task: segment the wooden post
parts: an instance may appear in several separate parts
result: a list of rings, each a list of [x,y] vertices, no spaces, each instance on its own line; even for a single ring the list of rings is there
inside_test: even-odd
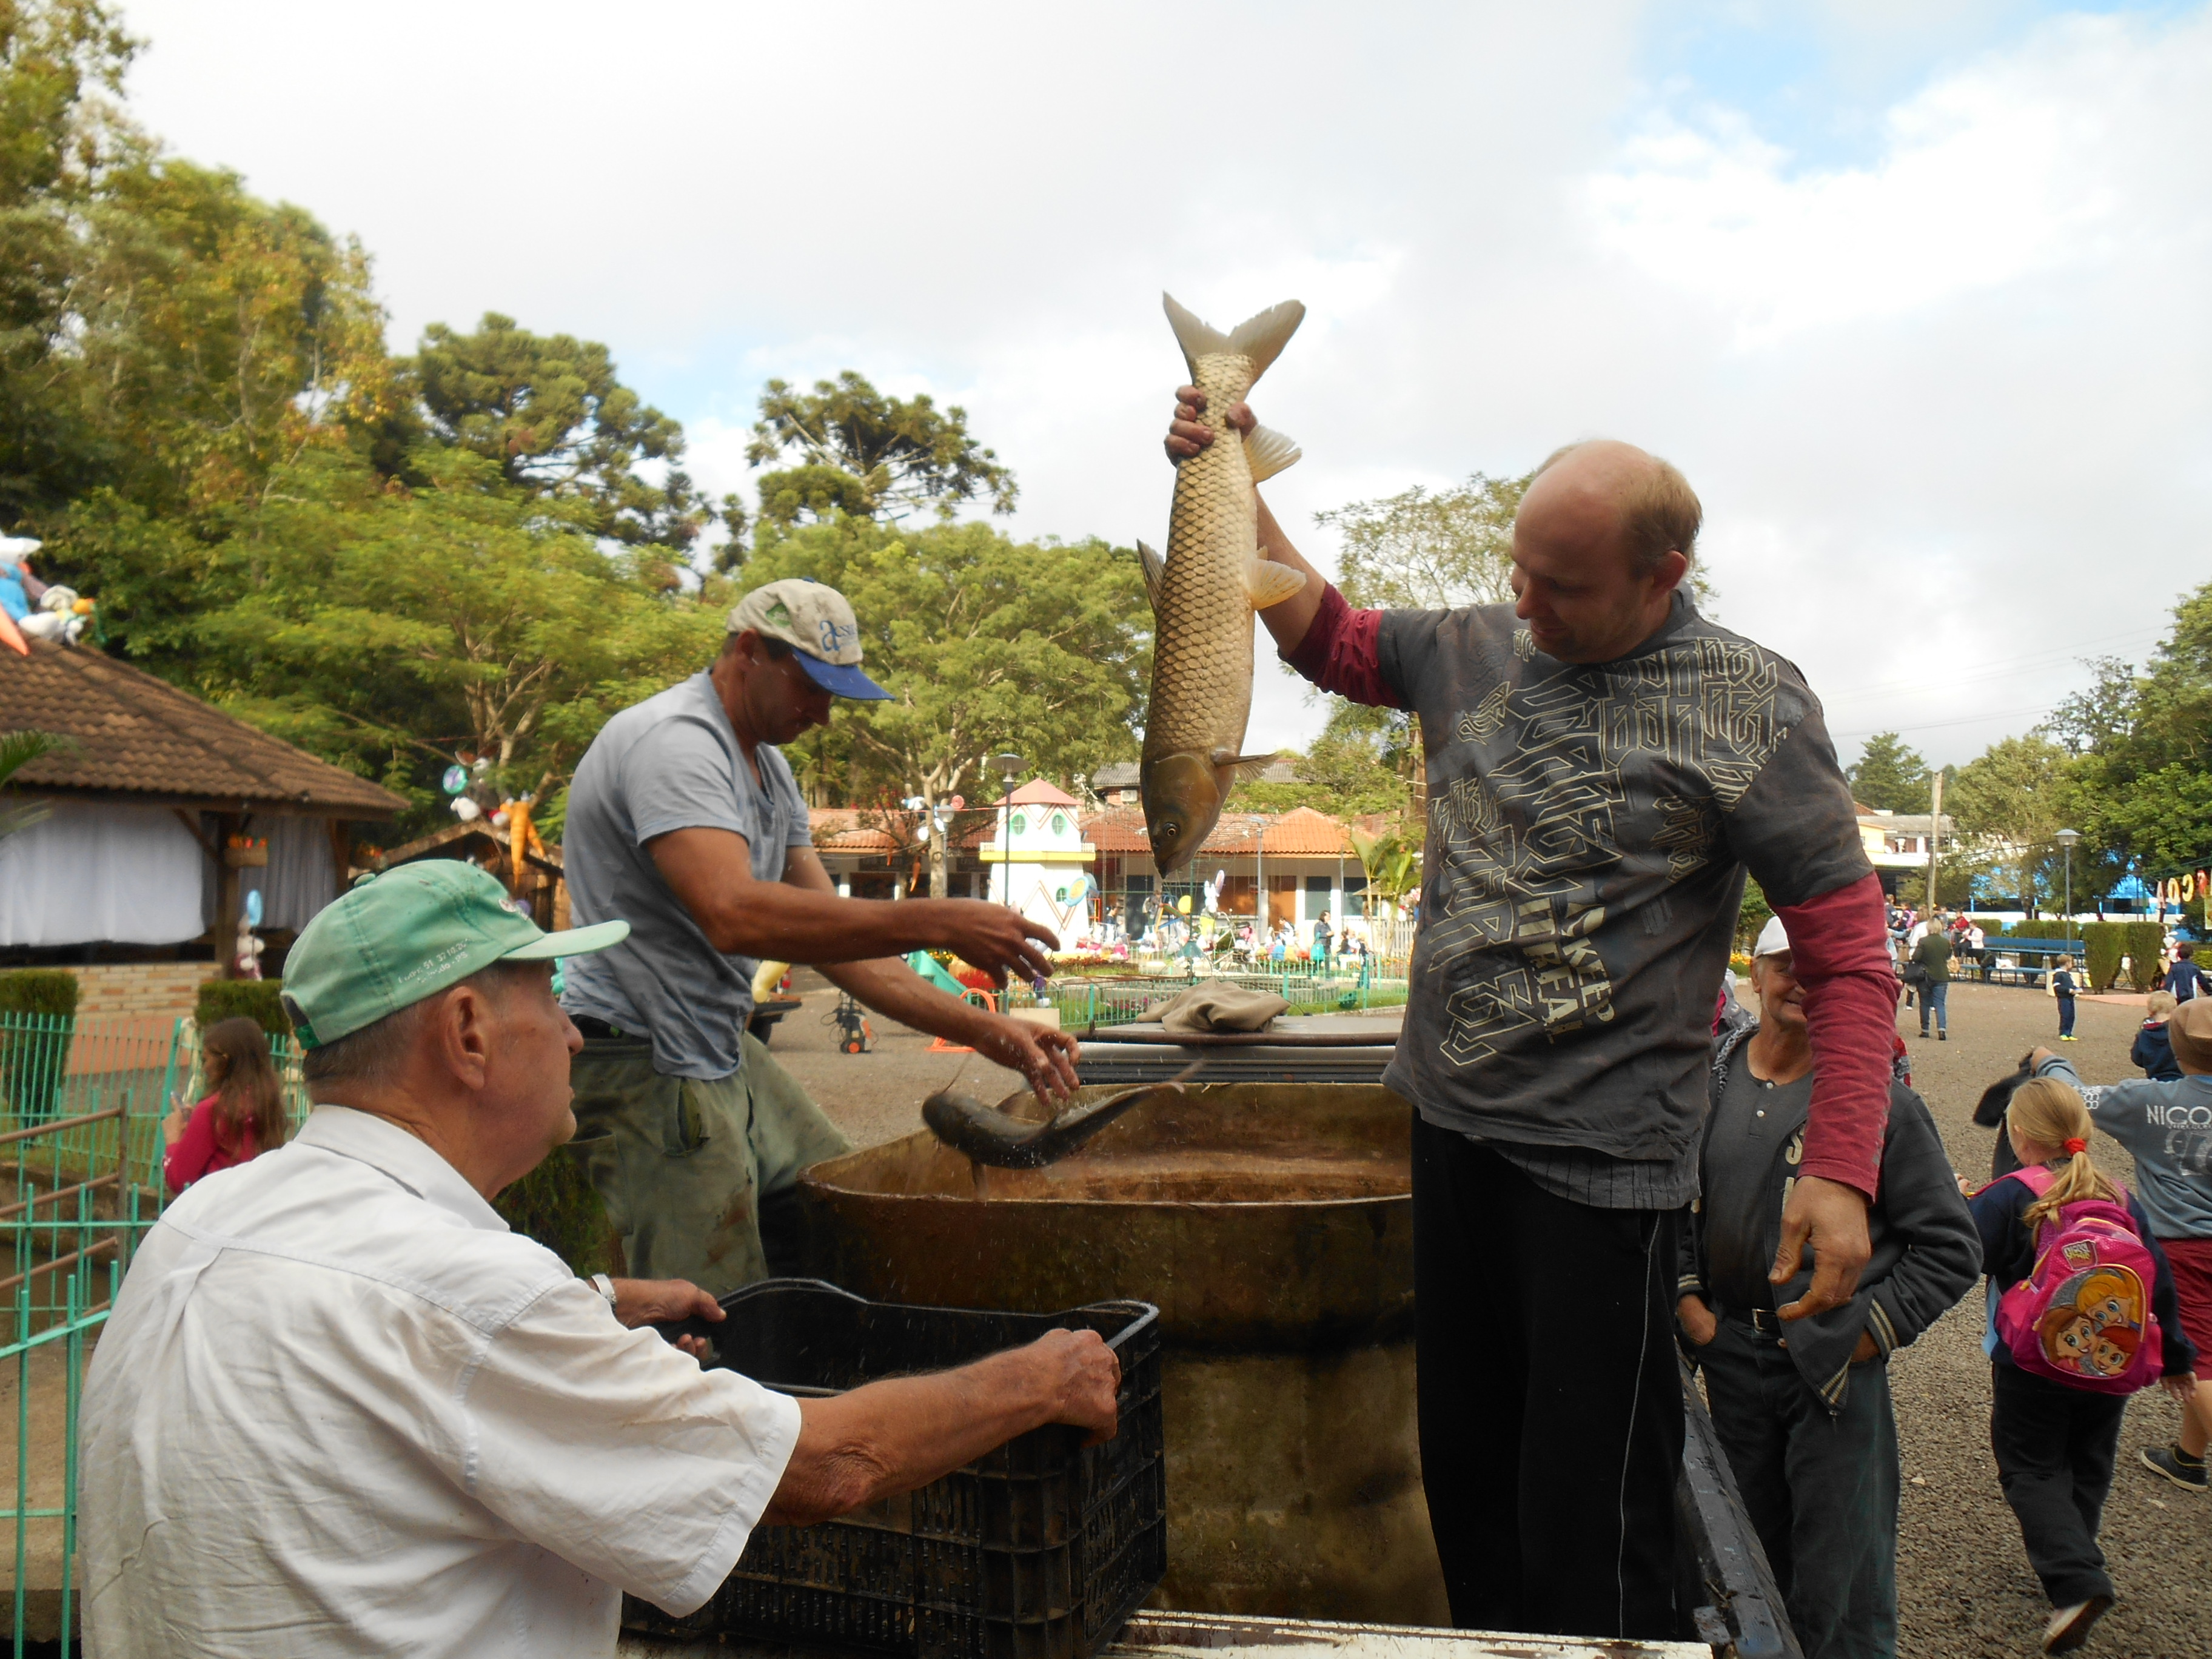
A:
[[[242,814],[224,813],[216,815],[215,836],[217,877],[216,913],[213,923],[213,940],[217,978],[236,978],[236,932],[240,913],[241,871],[230,860],[230,838],[242,833],[246,819]]]
[[[1941,768],[1932,772],[1927,886],[1926,915],[1931,919],[1938,908],[1938,879],[1940,866],[1940,830],[1944,780]]]

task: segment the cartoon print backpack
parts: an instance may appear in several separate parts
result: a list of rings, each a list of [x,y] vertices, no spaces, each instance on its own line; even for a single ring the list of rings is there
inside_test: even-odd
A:
[[[1996,1311],[1996,1332],[2021,1370],[2087,1391],[2116,1395],[2133,1394],[2154,1382],[2163,1366],[2162,1339],[2149,1305],[2156,1267],[2124,1202],[2086,1199],[2066,1205],[2039,1228],[2036,1262],[2028,1277],[2003,1293]],[[2056,1180],[2051,1170],[2037,1164],[2003,1177],[2021,1182],[2040,1197]]]

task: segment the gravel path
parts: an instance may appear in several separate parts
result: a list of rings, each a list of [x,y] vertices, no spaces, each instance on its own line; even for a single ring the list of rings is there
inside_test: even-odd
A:
[[[1980,1351],[1984,1301],[1979,1287],[1892,1364],[1905,1472],[1899,1543],[1900,1652],[1912,1658],[2033,1653],[2048,1609],[2001,1493],[1988,1443],[1989,1362]],[[2130,1401],[2101,1537],[2120,1598],[2094,1638],[2091,1652],[2173,1659],[2212,1654],[2212,1503],[2156,1478],[2137,1462],[2139,1450],[2172,1437],[2180,1412],[2155,1389]],[[1954,983],[1948,994],[1951,1041],[1919,1040],[1917,1010],[1901,1011],[1899,1028],[1911,1046],[1916,1085],[1928,1102],[1958,1168],[1974,1180],[1987,1179],[1994,1135],[1970,1121],[1979,1094],[2035,1042],[2055,1043],[2056,1007],[2041,992]],[[2139,1005],[2083,1001],[2069,1057],[2087,1082],[2112,1082],[2141,1076],[2126,1057],[2142,1015]],[[2126,1180],[2132,1163],[2118,1144],[2100,1136],[2092,1148],[2100,1164]]]

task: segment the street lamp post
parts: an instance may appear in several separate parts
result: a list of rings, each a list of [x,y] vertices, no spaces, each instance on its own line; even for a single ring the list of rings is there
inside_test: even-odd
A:
[[[2065,877],[2064,883],[2066,911],[2065,938],[2070,941],[2072,909],[2070,890],[2072,848],[2081,838],[2080,832],[2070,828],[2057,830],[2054,837],[2064,850],[2065,866]]]
[[[1002,848],[1002,879],[1005,899],[1009,908],[1013,908],[1013,891],[1011,870],[1011,828],[1012,811],[1011,799],[1014,781],[1024,766],[1024,757],[1016,753],[1006,752],[994,757],[992,763],[1000,773],[1006,786],[1005,827]]]

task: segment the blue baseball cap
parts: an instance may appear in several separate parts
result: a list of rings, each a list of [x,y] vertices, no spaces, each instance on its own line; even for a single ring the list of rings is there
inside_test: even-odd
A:
[[[863,700],[889,700],[891,695],[861,671],[863,655],[857,621],[849,602],[834,588],[810,580],[795,578],[770,582],[746,594],[729,615],[726,631],[732,635],[747,630],[785,642],[795,649],[802,668],[814,684],[837,696]]]

